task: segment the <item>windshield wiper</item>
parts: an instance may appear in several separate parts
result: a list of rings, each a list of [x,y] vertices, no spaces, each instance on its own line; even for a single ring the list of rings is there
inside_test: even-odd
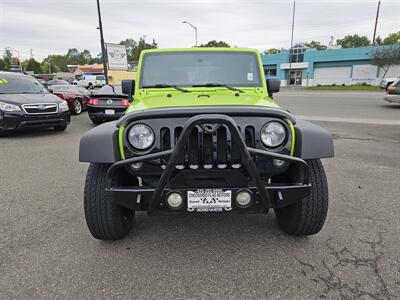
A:
[[[230,90],[235,91],[242,93],[245,91],[239,89],[226,84],[218,83],[204,83],[206,84],[202,84],[192,85],[192,87],[224,87]]]
[[[192,91],[190,91],[182,88],[177,86],[178,85],[162,84],[157,84],[153,85],[149,85],[141,87],[143,88],[169,88],[167,87],[173,88],[180,91],[184,93],[188,93]]]

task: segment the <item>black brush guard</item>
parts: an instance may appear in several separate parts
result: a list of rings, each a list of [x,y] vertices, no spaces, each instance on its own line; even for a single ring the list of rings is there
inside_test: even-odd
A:
[[[167,188],[167,184],[173,173],[178,160],[181,155],[193,129],[198,125],[207,124],[219,124],[224,125],[230,130],[232,138],[235,142],[241,155],[241,162],[243,166],[247,171],[256,186],[247,188],[259,197],[260,203],[258,210],[264,212],[273,207],[283,207],[293,203],[302,199],[310,194],[311,188],[309,181],[308,165],[305,161],[299,158],[263,150],[247,147],[242,137],[235,121],[230,116],[219,114],[203,114],[191,117],[185,124],[175,147],[172,149],[140,156],[119,161],[111,165],[107,173],[107,178],[106,191],[114,193],[114,201],[120,205],[135,209],[146,210],[150,212],[156,211],[159,207],[163,196],[174,190],[182,192],[183,189],[173,189]],[[112,186],[113,179],[117,170],[123,167],[136,163],[145,162],[159,159],[168,158],[167,164],[161,175],[160,179],[156,188],[152,187],[132,186],[126,187]],[[267,157],[271,159],[277,159],[298,165],[303,171],[303,182],[289,185],[270,184],[264,185],[261,179],[254,161],[251,155],[259,155]],[[150,200],[147,207],[140,206],[136,201],[138,195],[150,195]],[[225,187],[235,192],[241,189],[237,187]]]

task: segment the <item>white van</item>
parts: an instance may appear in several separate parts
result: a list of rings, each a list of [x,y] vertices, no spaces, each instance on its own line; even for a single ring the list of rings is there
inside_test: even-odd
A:
[[[105,85],[106,83],[104,74],[82,74],[78,80],[74,80],[73,84],[83,87],[87,88],[92,89],[95,87],[101,87]]]

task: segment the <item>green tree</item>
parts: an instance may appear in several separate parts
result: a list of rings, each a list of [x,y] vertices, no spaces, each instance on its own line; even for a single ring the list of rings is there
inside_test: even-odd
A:
[[[356,34],[352,35],[347,35],[342,39],[337,39],[337,45],[341,45],[343,49],[344,48],[351,48],[362,47],[366,47],[371,45],[371,41],[365,36],[360,36]]]
[[[7,49],[5,50],[3,55],[4,65],[4,70],[9,70],[10,65],[12,61],[13,55],[12,57],[12,53],[9,49],[5,48]]]
[[[0,70],[5,71],[6,69],[6,63],[4,59],[0,58]]]
[[[93,63],[93,59],[89,50],[85,49],[79,55],[79,62],[82,64],[91,64]]]
[[[265,49],[264,54],[276,54],[280,53],[280,50],[276,48],[271,48],[266,50]]]
[[[42,65],[42,71],[45,71],[45,73],[49,73],[51,71],[52,73],[61,71],[64,72],[68,72],[68,68],[67,65],[73,63],[70,63],[66,55],[49,55],[43,60]]]
[[[379,36],[377,36],[375,40],[375,44],[373,45],[383,45],[383,41],[381,37]]]
[[[32,71],[36,74],[37,74],[41,73],[42,69],[41,68],[41,64],[34,59],[33,58],[29,58],[31,59],[25,61],[23,64],[25,70],[28,71]]]
[[[389,45],[389,46],[380,47],[373,53],[372,64],[377,66],[383,69],[384,71],[383,78],[384,78],[390,67],[390,66],[400,64],[400,43],[396,43],[398,44]]]
[[[304,43],[304,47],[305,46],[309,48],[313,48],[317,50],[326,50],[327,46],[320,43],[322,42],[312,40],[313,41]]]
[[[389,35],[389,36],[384,39],[383,42],[384,45],[390,45],[400,42],[400,31],[398,31],[398,32],[390,34]]]
[[[131,38],[126,39],[122,41],[118,44],[122,45],[126,46],[128,61],[138,61],[140,56],[141,51],[148,49],[154,49],[158,48],[158,46],[155,40],[153,39],[151,44],[148,43],[141,37],[138,42]]]
[[[227,43],[223,41],[219,41],[213,40],[211,41],[210,41],[204,44],[202,44],[198,47],[219,47],[230,48],[230,45]]]

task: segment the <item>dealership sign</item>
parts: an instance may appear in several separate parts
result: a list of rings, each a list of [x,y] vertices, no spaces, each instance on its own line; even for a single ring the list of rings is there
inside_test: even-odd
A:
[[[125,45],[113,44],[106,43],[106,47],[107,53],[108,69],[113,70],[128,70],[127,54]]]
[[[354,65],[353,67],[352,78],[352,82],[355,83],[363,83],[363,82],[367,83],[374,84],[377,78],[377,66],[369,65]]]

